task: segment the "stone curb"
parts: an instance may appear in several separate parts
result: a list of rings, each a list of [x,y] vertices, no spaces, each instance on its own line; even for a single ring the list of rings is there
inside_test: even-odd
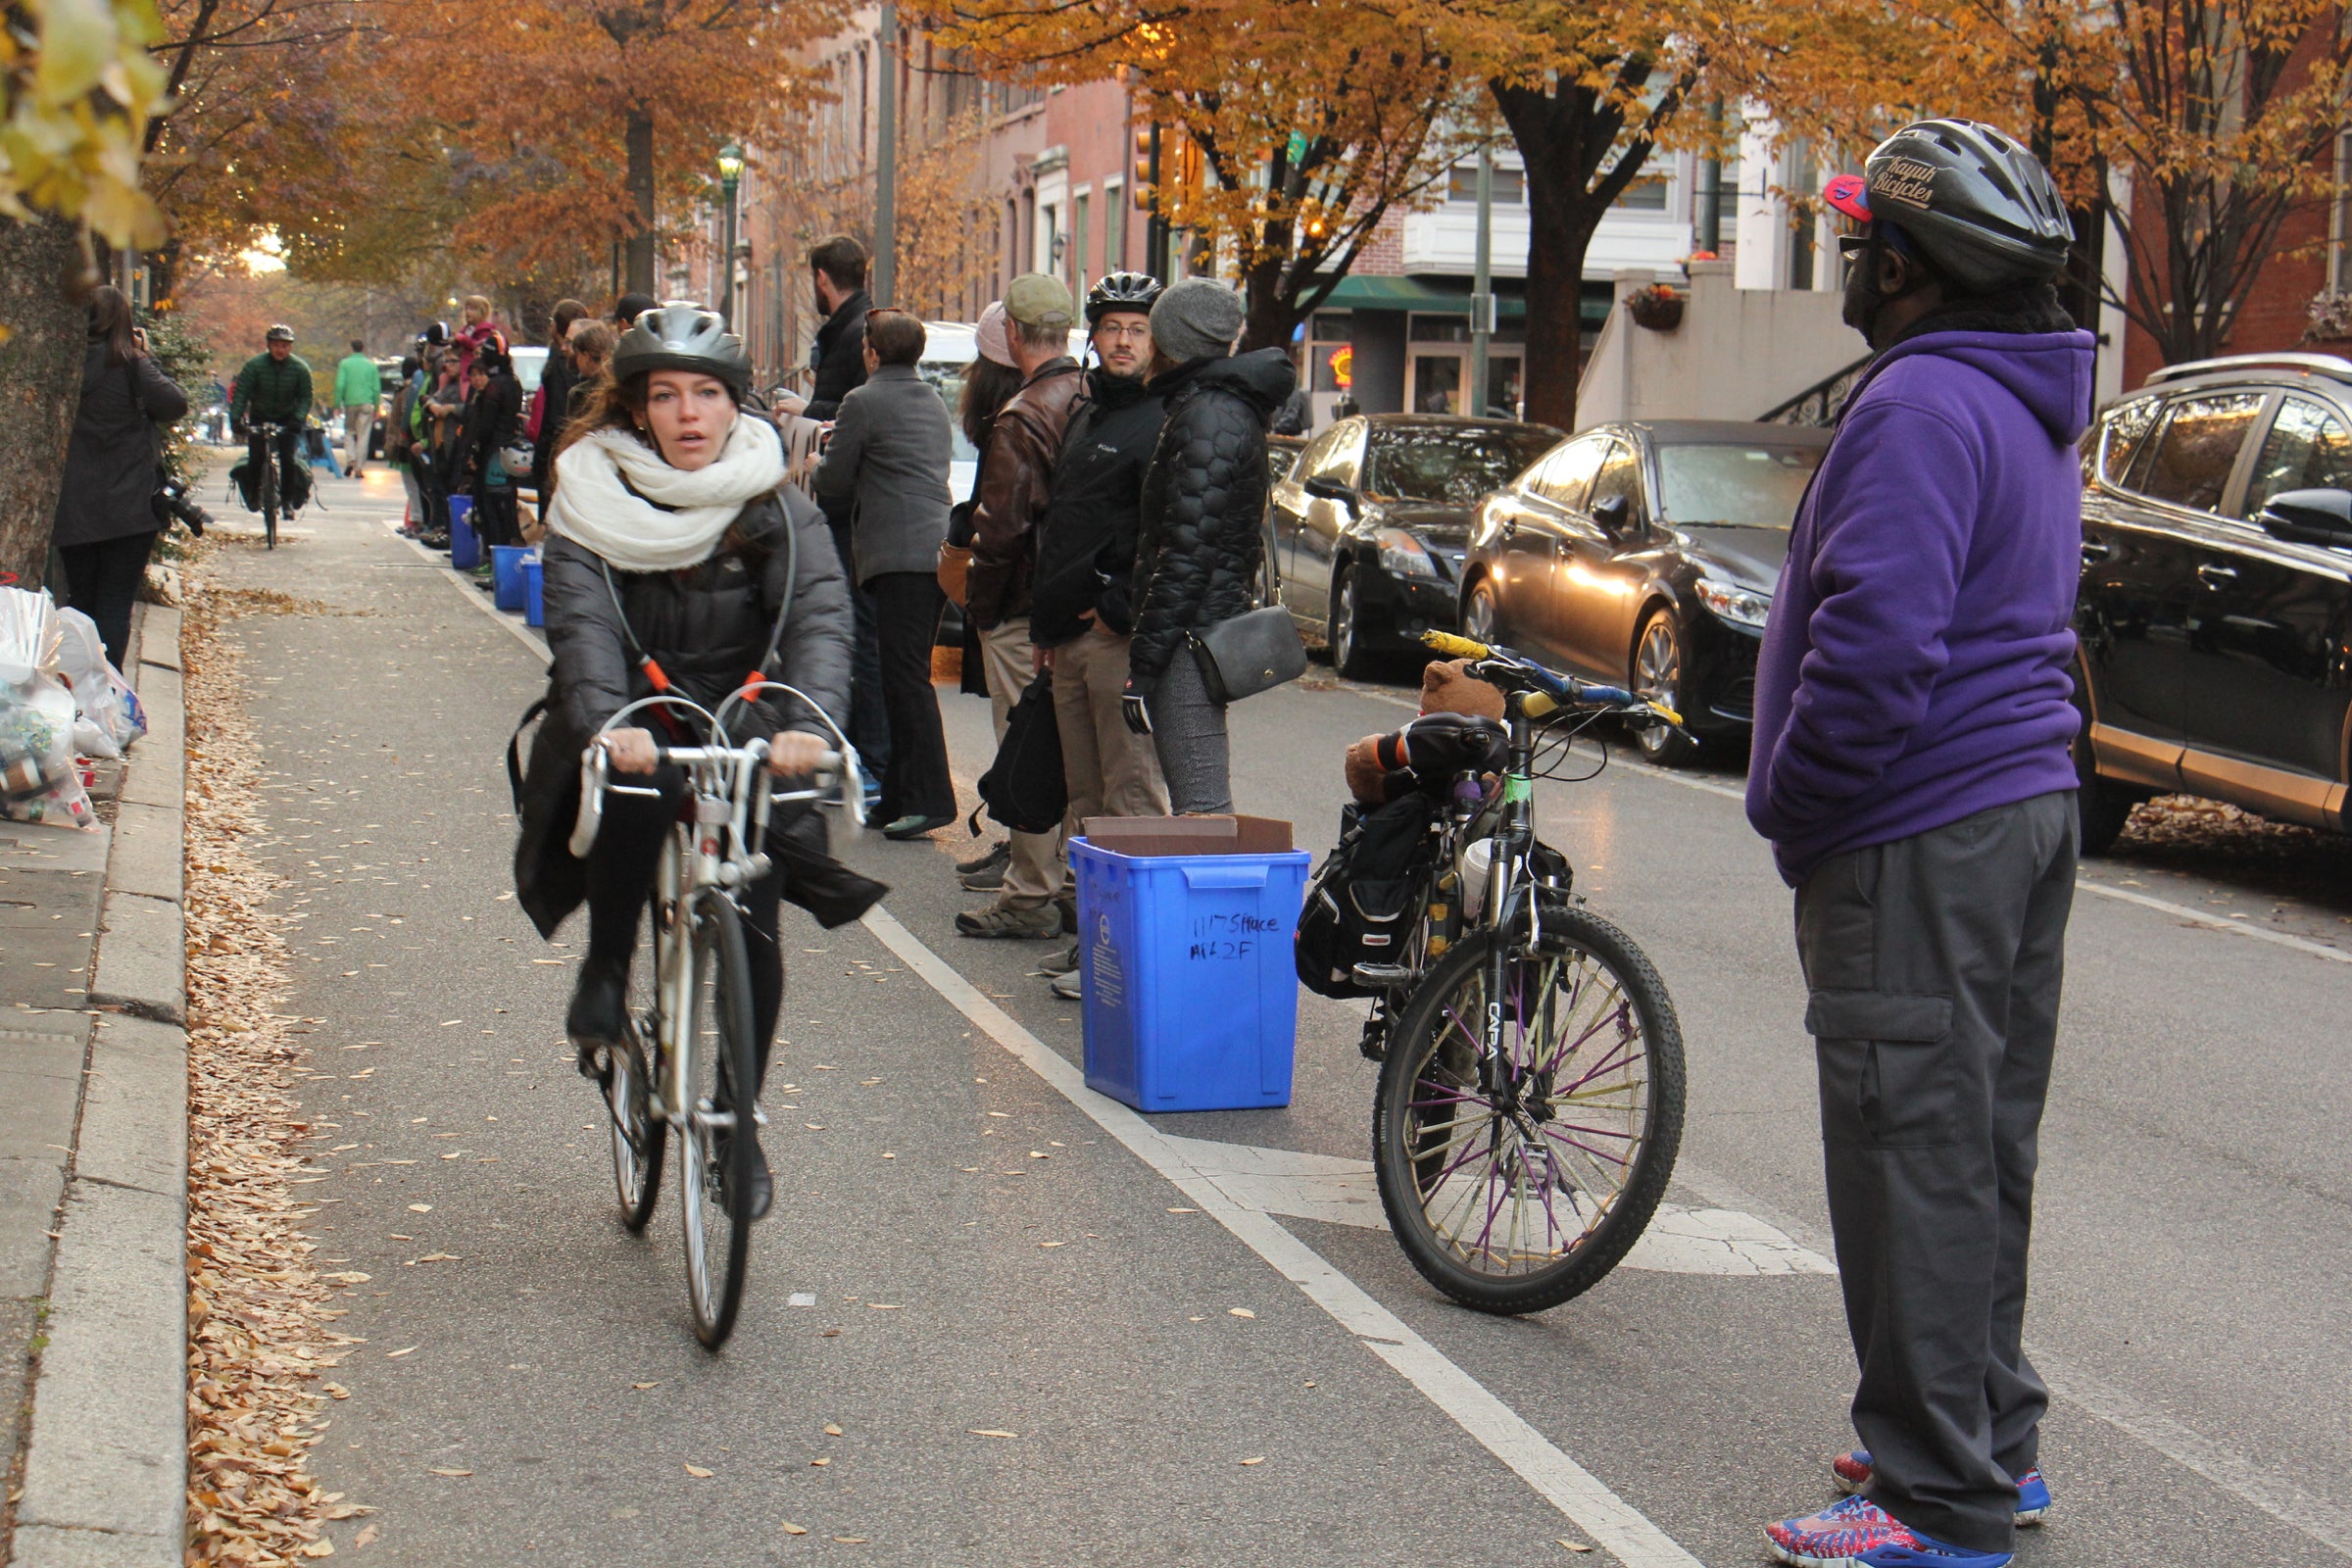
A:
[[[90,1002],[120,1011],[96,1020],[49,1293],[48,1341],[34,1387],[11,1563],[25,1568],[179,1568],[183,1558],[186,1481],[186,1074],[184,927],[181,910],[185,761],[178,612],[149,606],[138,637],[144,656],[133,679],[148,712],[149,733],[131,753],[111,850]]]

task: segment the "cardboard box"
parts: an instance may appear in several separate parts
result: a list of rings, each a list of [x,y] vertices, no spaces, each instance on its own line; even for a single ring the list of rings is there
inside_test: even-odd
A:
[[[1293,848],[1293,823],[1246,815],[1203,815],[1155,817],[1088,817],[1083,823],[1085,839],[1105,852],[1136,858],[1289,853]]]

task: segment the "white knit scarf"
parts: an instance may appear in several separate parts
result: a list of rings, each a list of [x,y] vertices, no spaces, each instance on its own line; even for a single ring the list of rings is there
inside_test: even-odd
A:
[[[775,490],[786,476],[781,444],[772,425],[762,417],[738,416],[715,461],[691,472],[670,466],[652,446],[623,429],[600,429],[576,441],[556,460],[558,482],[548,523],[551,530],[587,548],[616,569],[633,572],[676,570],[702,564],[748,503]]]

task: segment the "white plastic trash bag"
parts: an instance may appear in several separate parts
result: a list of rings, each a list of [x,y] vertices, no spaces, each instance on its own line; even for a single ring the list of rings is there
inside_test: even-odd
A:
[[[96,816],[74,762],[75,701],[58,663],[62,633],[57,612],[46,595],[0,588],[0,818],[82,827],[94,826]]]
[[[119,759],[145,730],[144,716],[134,691],[105,657],[103,642],[93,620],[85,612],[70,609],[58,612],[61,630],[59,665],[73,693],[77,711],[74,742],[74,750],[85,757]]]

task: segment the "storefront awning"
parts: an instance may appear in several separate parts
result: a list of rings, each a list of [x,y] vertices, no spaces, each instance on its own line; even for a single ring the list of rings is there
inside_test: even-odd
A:
[[[1318,309],[1398,311],[1468,316],[1470,308],[1470,279],[1352,274],[1342,280]],[[1513,320],[1525,318],[1524,298],[1498,290],[1497,309],[1500,319]],[[1522,286],[1515,278],[1511,285]]]

